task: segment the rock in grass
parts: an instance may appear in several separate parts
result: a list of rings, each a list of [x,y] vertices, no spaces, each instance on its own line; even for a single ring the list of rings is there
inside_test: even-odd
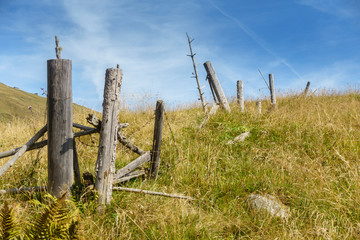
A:
[[[247,199],[247,201],[250,207],[256,211],[264,211],[268,213],[272,216],[275,217],[279,217],[285,219],[286,219],[290,216],[289,207],[286,206],[279,201],[274,197],[271,195],[267,194],[264,196],[257,194],[251,194]]]
[[[243,133],[236,137],[232,140],[228,141],[227,144],[230,145],[235,144],[237,142],[243,142],[249,135],[250,137],[250,132],[246,132],[244,133]]]

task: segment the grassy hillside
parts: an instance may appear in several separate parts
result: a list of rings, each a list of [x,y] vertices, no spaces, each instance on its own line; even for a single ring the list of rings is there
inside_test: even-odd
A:
[[[297,96],[282,96],[277,99],[278,108],[258,116],[254,102],[245,102],[246,113],[241,113],[235,104],[231,104],[232,110],[231,114],[220,111],[206,123],[201,132],[198,128],[204,117],[200,108],[166,112],[161,159],[160,174],[156,181],[138,179],[122,184],[123,186],[163,192],[184,194],[196,198],[193,202],[154,196],[114,191],[112,204],[100,215],[96,209],[97,203],[84,195],[76,204],[80,212],[82,229],[86,234],[86,239],[291,239],[360,239],[360,227],[360,96],[358,92],[344,94],[325,93],[305,98]],[[0,180],[1,189],[46,185],[46,149],[26,153]],[[145,150],[150,150],[152,144],[153,118],[153,108],[138,112],[122,111],[119,120],[131,124],[123,133]],[[0,125],[0,152],[24,144],[44,123],[38,122],[27,124],[17,120],[7,125]],[[291,216],[287,221],[250,211],[245,199],[252,193],[271,194],[290,208]],[[97,154],[98,135],[78,138],[77,143],[81,171],[94,171]],[[41,194],[5,196],[8,202],[17,203],[18,222],[23,224],[39,207],[29,203],[29,199],[42,199]],[[118,146],[116,164],[119,169],[137,157],[122,146]],[[246,131],[250,131],[250,136],[243,142],[228,146],[225,142]],[[77,111],[76,122],[85,124],[86,111]],[[264,110],[269,107],[269,102],[264,100],[262,104]],[[9,159],[0,159],[0,165],[4,164]]]
[[[35,94],[31,94],[23,91],[16,88],[10,87],[0,83],[0,120],[8,120],[19,117],[22,118],[31,116],[32,114],[39,115],[44,112],[46,104],[46,98],[39,96]],[[31,109],[28,108],[31,106]]]

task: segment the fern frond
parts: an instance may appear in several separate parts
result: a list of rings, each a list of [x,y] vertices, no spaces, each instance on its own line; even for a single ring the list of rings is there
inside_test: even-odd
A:
[[[3,208],[2,208],[0,212],[1,228],[1,238],[5,240],[9,240],[14,239],[19,236],[20,231],[19,227],[16,222],[16,218],[14,215],[14,208],[9,207],[8,203],[6,201],[5,204]]]
[[[59,234],[62,232],[61,228],[65,228],[65,226],[57,227],[56,220],[63,218],[63,214],[62,210],[59,216],[59,209],[61,209],[65,202],[66,194],[64,194],[61,198],[57,200],[55,198],[53,203],[48,206],[46,206],[44,212],[39,216],[35,218],[26,233],[27,237],[31,239],[51,239],[54,233]]]

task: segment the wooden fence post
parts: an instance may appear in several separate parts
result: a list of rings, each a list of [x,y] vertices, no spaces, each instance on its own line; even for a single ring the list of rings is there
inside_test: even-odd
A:
[[[237,100],[240,107],[241,112],[244,112],[244,104],[243,87],[243,81],[239,80],[238,82],[237,80]]]
[[[210,87],[212,86],[214,89],[215,94],[221,106],[223,106],[227,112],[231,112],[231,110],[226,97],[222,89],[216,74],[214,70],[210,61],[208,61],[204,63],[204,66],[207,72]]]
[[[152,179],[156,179],[158,173],[160,162],[160,158],[162,139],[163,123],[164,105],[163,101],[159,100],[156,104],[155,119],[154,133],[153,144],[151,155],[150,178],[151,177]]]
[[[59,199],[64,191],[70,192],[70,188],[73,183],[73,128],[72,95],[72,61],[65,59],[52,59],[47,61],[47,92],[48,96],[47,100],[48,110],[47,118],[48,134],[48,191]]]
[[[95,187],[99,194],[99,202],[102,204],[110,204],[112,197],[112,191],[113,177],[115,173],[115,163],[118,127],[118,117],[120,109],[120,93],[122,81],[122,69],[118,68],[110,68],[106,69],[104,93],[103,110],[103,116],[100,133],[98,157],[97,159],[95,173],[96,174]]]
[[[258,114],[261,115],[262,108],[261,110],[262,107],[261,106],[261,101],[256,101],[256,105]]]
[[[275,90],[274,83],[273,74],[269,74],[269,84],[270,88],[271,100],[271,104],[274,108],[276,105],[276,99]]]
[[[310,81],[308,81],[305,89],[303,93],[303,94],[306,98],[310,85]]]

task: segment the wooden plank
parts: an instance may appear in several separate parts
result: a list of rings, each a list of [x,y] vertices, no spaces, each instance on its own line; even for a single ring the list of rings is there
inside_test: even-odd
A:
[[[4,190],[0,190],[0,194],[16,194],[30,192],[45,192],[47,191],[47,187],[45,186],[37,186],[35,187],[30,187],[20,188],[16,188]]]
[[[114,178],[114,179],[113,183],[115,184],[116,183],[120,183],[128,181],[134,178],[140,177],[145,175],[145,170],[139,170],[137,171],[131,172],[128,174],[120,178]]]
[[[130,188],[118,187],[113,187],[113,190],[116,191],[124,191],[136,193],[150,194],[151,195],[162,196],[172,198],[177,198],[189,200],[195,200],[195,199],[191,197],[174,194],[170,194],[159,192],[145,190],[139,189]]]
[[[240,111],[243,112],[244,112],[244,103],[243,86],[243,81],[239,80],[238,82],[237,80],[237,100],[240,107]]]
[[[160,156],[161,152],[162,136],[163,127],[164,109],[164,103],[162,100],[158,100],[156,105],[155,116],[155,123],[154,130],[153,145],[151,153],[151,154],[150,175],[149,173],[150,178],[155,179],[157,178],[157,176],[160,164]]]
[[[48,100],[47,98],[48,109],[48,189],[49,193],[59,198],[62,196],[64,191],[69,192],[73,182],[73,128],[72,97],[72,61],[65,59],[53,59],[47,61]]]
[[[269,82],[270,90],[271,100],[271,104],[274,108],[276,105],[276,99],[275,90],[274,81],[273,74],[269,74]]]
[[[118,127],[118,117],[120,110],[120,93],[122,81],[122,70],[119,68],[107,68],[105,76],[104,98],[103,105],[103,120],[101,125],[98,156],[96,164],[95,175],[96,173],[95,184],[95,188],[99,194],[99,203],[104,204],[110,204],[112,197],[112,189],[113,179],[115,172],[115,163]]]
[[[115,178],[118,179],[128,174],[134,170],[138,167],[147,162],[151,160],[151,154],[148,152],[146,152],[146,153],[142,155],[127,165],[116,172]]]
[[[47,130],[47,126],[45,126],[40,130],[24,145],[16,150],[16,152],[13,157],[10,158],[8,162],[7,162],[1,167],[0,172],[0,176],[1,176],[18,160],[27,150],[30,147],[42,136],[44,135],[44,134]]]
[[[210,61],[208,61],[204,63],[204,66],[206,70],[208,75],[208,79],[210,84],[213,88],[218,101],[219,101],[220,105],[228,112],[232,112],[231,111],[229,104],[225,95],[223,91],[217,76],[214,70]]]

